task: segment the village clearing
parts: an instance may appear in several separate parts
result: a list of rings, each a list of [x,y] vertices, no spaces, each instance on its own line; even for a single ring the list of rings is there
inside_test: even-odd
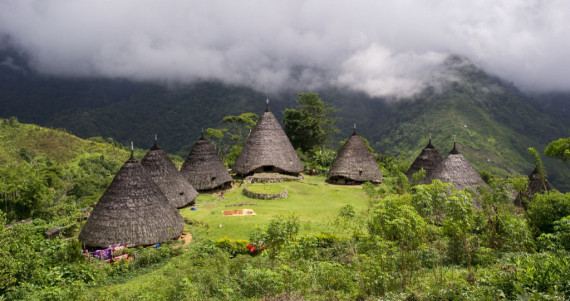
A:
[[[210,239],[215,241],[222,238],[241,239],[248,239],[249,234],[258,226],[266,226],[274,216],[294,214],[298,216],[301,222],[300,234],[328,232],[330,228],[329,224],[343,206],[352,205],[357,213],[367,208],[368,200],[360,185],[357,190],[352,186],[331,185],[325,182],[325,176],[306,176],[302,181],[298,181],[262,184],[270,191],[281,191],[284,187],[289,193],[287,198],[272,200],[259,200],[248,198],[242,194],[242,190],[248,186],[244,184],[224,193],[201,194],[196,198],[197,210],[186,208],[179,210],[186,221],[190,221],[192,225],[185,224],[186,230],[190,232],[195,239]],[[236,216],[223,216],[223,210],[253,209],[256,215]],[[249,204],[245,206],[237,206],[241,204]],[[257,187],[261,184],[253,184]]]

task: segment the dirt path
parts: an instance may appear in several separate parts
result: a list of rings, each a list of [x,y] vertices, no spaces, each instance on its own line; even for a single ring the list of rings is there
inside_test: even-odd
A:
[[[192,241],[192,237],[191,233],[187,232],[185,232],[179,237],[178,241],[179,240],[185,241],[184,242],[180,247],[182,247],[186,246]]]

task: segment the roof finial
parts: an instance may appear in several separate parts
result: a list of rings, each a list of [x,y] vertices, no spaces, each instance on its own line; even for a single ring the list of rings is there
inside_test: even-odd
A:
[[[265,112],[269,112],[269,98],[267,98],[266,101],[266,108]]]
[[[131,158],[128,160],[134,160],[134,144],[132,140],[131,142]]]
[[[353,126],[353,134],[351,135],[357,135],[356,128],[356,123],[354,123]]]
[[[151,149],[154,150],[156,150],[160,149],[157,142],[157,135],[156,133],[154,139],[154,144]]]
[[[429,137],[428,146],[427,144],[426,148],[434,148],[434,146],[432,144],[432,135],[433,134],[429,133]]]
[[[456,147],[456,135],[454,135],[454,143],[453,148],[450,153],[451,154],[459,154],[459,152]]]

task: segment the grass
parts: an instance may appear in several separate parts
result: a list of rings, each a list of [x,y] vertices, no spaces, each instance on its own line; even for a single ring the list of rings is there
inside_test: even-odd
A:
[[[338,214],[340,208],[348,204],[352,204],[356,212],[367,209],[368,200],[361,186],[343,186],[326,184],[324,176],[307,176],[300,182],[286,182],[267,184],[255,184],[256,189],[265,189],[269,190],[286,188],[289,192],[289,197],[281,200],[261,200],[251,199],[241,194],[245,185],[225,192],[222,199],[219,193],[209,194],[200,194],[196,200],[198,210],[194,211],[189,208],[185,208],[180,211],[184,218],[192,220],[195,224],[184,227],[193,235],[193,241],[204,239],[216,240],[226,237],[233,239],[247,239],[250,233],[257,226],[267,225],[274,215],[295,213],[300,217],[301,223],[300,234],[328,232],[328,222]],[[130,277],[120,278],[112,285],[106,285],[104,290],[99,286],[92,287],[86,293],[86,299],[95,299],[99,298],[108,299],[114,298],[121,299],[148,299],[145,292],[163,292],[164,300],[168,299],[167,292],[174,290],[174,279],[179,280],[185,277],[185,265],[189,264],[185,253],[164,263],[155,264],[135,273]],[[247,209],[252,209],[256,212],[256,216],[222,216],[222,210]],[[240,203],[255,203],[255,205],[233,206],[225,206]]]
[[[289,196],[283,199],[275,200],[262,200],[250,199],[242,194],[243,186],[224,193],[223,198],[218,194],[200,194],[197,199],[198,210],[193,211],[188,208],[181,210],[181,214],[186,218],[203,225],[202,227],[187,227],[195,239],[208,238],[214,240],[226,237],[234,239],[247,239],[250,233],[258,226],[267,225],[274,215],[281,215],[296,214],[301,219],[301,227],[300,234],[326,232],[330,219],[338,214],[340,208],[348,204],[353,205],[356,212],[366,209],[368,201],[364,192],[360,186],[343,186],[326,184],[324,176],[306,176],[304,180],[297,182],[286,182],[267,184],[255,184],[257,192],[260,186],[266,186],[266,190],[276,190],[280,191],[284,188],[288,189]],[[253,209],[256,214],[255,216],[223,216],[221,211],[234,209]],[[231,206],[240,203],[255,203],[255,205]]]
[[[258,193],[271,194],[277,194],[282,192],[284,187],[281,185],[274,184],[276,185],[268,184],[260,184],[256,183],[254,184],[250,184],[246,186],[248,190],[254,192]]]

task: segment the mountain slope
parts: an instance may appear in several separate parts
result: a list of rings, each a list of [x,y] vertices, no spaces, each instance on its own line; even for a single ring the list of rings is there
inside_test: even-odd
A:
[[[321,98],[339,108],[341,120],[336,125],[342,131],[333,138],[336,142],[350,135],[353,123],[357,123],[359,134],[368,139],[377,152],[402,156],[411,162],[425,145],[431,133],[435,147],[444,155],[451,149],[454,135],[461,145],[465,155],[479,171],[486,170],[499,175],[529,174],[534,168],[526,149],[531,146],[540,151],[552,140],[570,136],[570,126],[554,113],[555,109],[546,110],[513,86],[487,74],[464,59],[452,57],[441,67],[449,77],[443,78],[434,86],[411,98],[397,100],[373,98],[359,92],[336,88],[324,88],[319,91]],[[203,129],[220,125],[222,117],[249,112],[261,114],[265,106],[264,100],[269,96],[271,109],[280,121],[284,108],[295,106],[295,90],[273,95],[263,94],[246,87],[229,86],[214,82],[204,82],[186,86],[170,87],[153,83],[135,83],[119,79],[57,78],[38,75],[27,69],[18,70],[0,65],[0,117],[17,116],[19,120],[53,127],[64,128],[77,135],[86,138],[95,136],[112,137],[124,145],[132,141],[143,147],[151,144],[154,134],[158,134],[161,143],[168,152],[185,157]],[[570,190],[570,167],[545,159],[551,181],[557,189]],[[19,65],[25,65],[25,60],[20,58]],[[14,53],[3,54],[17,57]]]
[[[530,173],[534,167],[527,152],[528,147],[533,147],[542,152],[547,143],[558,137],[567,137],[570,133],[569,128],[535,107],[532,101],[515,87],[489,75],[477,68],[464,62],[448,62],[450,70],[455,70],[456,80],[448,83],[441,92],[426,91],[414,99],[400,102],[390,108],[386,123],[394,126],[377,126],[369,139],[374,142],[373,147],[382,152],[402,155],[412,159],[425,145],[430,134],[433,136],[433,143],[444,156],[452,148],[453,136],[460,143],[462,152],[479,171],[484,170],[503,176]],[[545,159],[547,167],[556,187],[565,190],[569,189],[570,171],[569,166],[561,166],[556,161]]]

